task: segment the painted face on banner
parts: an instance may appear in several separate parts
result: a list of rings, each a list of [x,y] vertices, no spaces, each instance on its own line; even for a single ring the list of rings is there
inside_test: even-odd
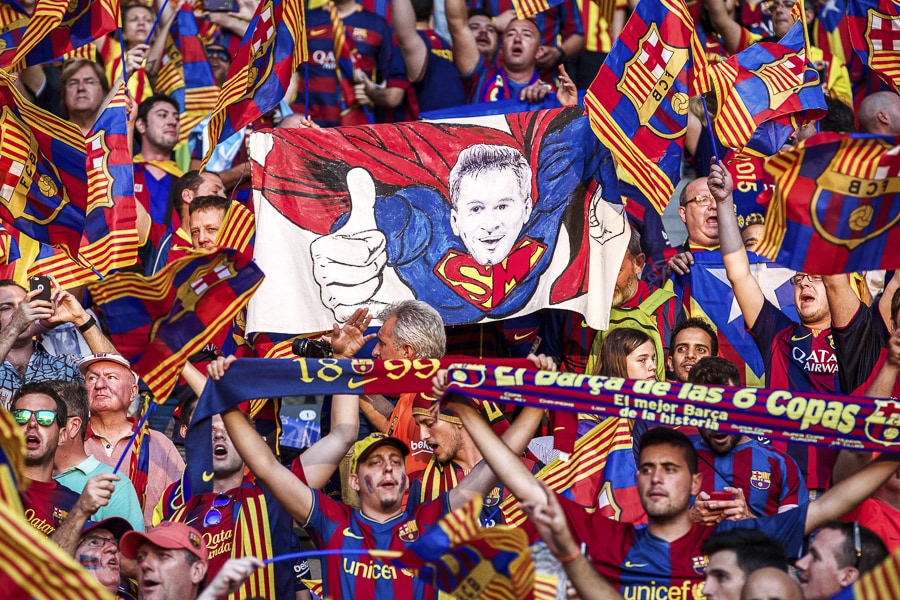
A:
[[[489,170],[461,178],[459,197],[456,208],[451,210],[451,229],[461,240],[476,262],[482,265],[496,265],[505,259],[518,240],[519,234],[530,216],[532,208],[530,200],[523,196],[516,174],[510,170],[499,171]]]

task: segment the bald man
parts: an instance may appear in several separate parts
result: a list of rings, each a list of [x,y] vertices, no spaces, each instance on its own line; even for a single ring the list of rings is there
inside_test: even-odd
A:
[[[803,600],[803,595],[799,583],[787,573],[777,568],[771,567],[765,567],[755,571],[749,575],[744,585],[741,595],[741,600]]]
[[[900,95],[891,91],[883,91],[871,95],[864,99],[860,105],[858,117],[860,128],[864,133],[895,136],[900,135]]]

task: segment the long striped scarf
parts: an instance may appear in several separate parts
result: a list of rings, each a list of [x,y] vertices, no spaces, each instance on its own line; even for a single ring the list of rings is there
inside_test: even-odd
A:
[[[145,421],[135,440],[129,464],[129,477],[136,491],[140,505],[144,508],[146,500],[146,490],[148,482],[150,443],[150,431],[149,422]],[[143,415],[148,407],[150,397],[142,393],[141,398],[142,409],[141,414]]]
[[[349,80],[342,74],[342,65],[350,67],[351,71],[354,75],[359,67],[359,56],[356,48],[347,36],[346,27],[338,12],[336,5],[332,0],[328,5],[334,48],[334,54],[338,63],[335,70],[341,101],[341,125],[358,125],[371,123],[362,107],[355,98],[353,77]]]

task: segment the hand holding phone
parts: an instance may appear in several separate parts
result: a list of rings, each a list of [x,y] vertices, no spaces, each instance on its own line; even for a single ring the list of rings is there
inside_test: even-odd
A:
[[[713,492],[709,494],[709,501],[734,501],[734,495],[730,492],[719,491],[721,492]]]
[[[204,0],[203,5],[205,10],[209,12],[227,12],[229,13],[237,11],[237,6],[235,0]]]
[[[32,276],[29,280],[31,291],[40,290],[39,294],[37,294],[33,299],[43,300],[49,302],[51,301],[52,291],[51,281],[50,281],[49,277],[43,276]]]

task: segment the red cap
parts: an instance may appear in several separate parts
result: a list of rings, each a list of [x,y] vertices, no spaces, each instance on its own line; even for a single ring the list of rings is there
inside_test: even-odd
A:
[[[170,549],[186,549],[204,561],[208,561],[208,550],[201,534],[195,529],[183,523],[165,521],[144,533],[133,531],[125,533],[120,541],[120,550],[123,556],[132,559],[136,558],[138,549],[141,543],[146,541],[161,548]]]

